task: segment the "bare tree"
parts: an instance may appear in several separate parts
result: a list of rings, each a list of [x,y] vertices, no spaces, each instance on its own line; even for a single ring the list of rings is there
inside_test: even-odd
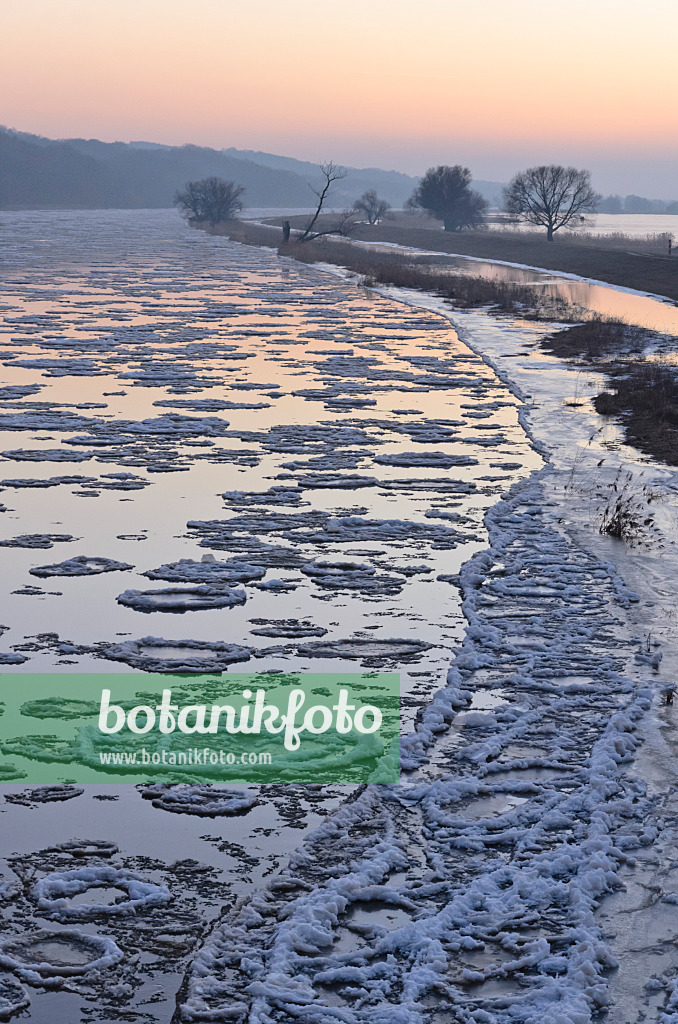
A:
[[[233,219],[243,206],[241,197],[245,189],[234,182],[214,177],[209,177],[203,180],[187,182],[183,190],[176,193],[174,203],[190,221],[207,221],[212,226]]]
[[[555,165],[545,165],[531,168],[516,175],[504,189],[504,204],[507,212],[521,215],[529,223],[547,228],[547,241],[552,241],[555,232],[573,221],[576,216],[594,212],[602,197],[592,189],[589,171]]]
[[[376,225],[386,214],[391,208],[391,204],[384,199],[380,199],[374,189],[369,189],[353,204],[353,210],[356,214],[365,216],[369,225]]]
[[[346,234],[355,221],[353,211],[345,211],[340,215],[336,224],[323,230],[313,230],[324,208],[326,202],[329,197],[333,183],[346,177],[348,171],[329,161],[319,165],[323,178],[322,184],[318,188],[308,185],[317,198],[316,208],[309,221],[296,241],[301,242],[311,241],[319,237],[330,234]]]
[[[443,221],[445,231],[460,231],[466,228],[476,228],[483,224],[488,204],[481,194],[470,187],[472,178],[470,170],[460,165],[450,166],[443,165],[429,169],[419,183],[407,205],[421,208],[434,217]]]

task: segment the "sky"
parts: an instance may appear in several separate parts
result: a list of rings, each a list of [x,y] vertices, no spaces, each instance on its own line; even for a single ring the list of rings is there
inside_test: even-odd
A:
[[[598,190],[678,199],[678,4],[671,0],[465,0],[201,0],[2,0],[3,27],[0,36],[0,124],[53,138],[80,137],[258,149],[316,161],[330,158],[343,165],[392,167],[415,175],[438,163],[465,163],[477,178],[504,181],[526,165],[556,162],[590,168]]]

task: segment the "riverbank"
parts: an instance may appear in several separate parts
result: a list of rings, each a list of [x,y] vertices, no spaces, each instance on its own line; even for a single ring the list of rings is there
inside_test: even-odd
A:
[[[279,245],[281,235],[274,226],[236,222],[215,227],[198,225],[203,230],[249,245],[275,247],[280,255],[307,264],[328,264],[345,268],[362,278],[362,283],[369,287],[384,285],[434,292],[460,308],[491,306],[503,312],[518,313],[528,319],[575,321],[581,319],[582,311],[536,285],[523,285],[427,264],[395,247],[374,248],[356,245],[355,240],[323,237],[302,244],[293,240],[285,245]]]
[[[377,226],[359,225],[351,236],[360,241],[380,242],[495,261],[518,264],[598,280],[613,285],[659,295],[678,301],[678,259],[611,248],[601,245],[577,243],[557,238],[551,244],[532,233],[489,231],[446,233],[438,229],[410,228],[385,222]],[[281,235],[277,226],[266,227],[246,222],[237,222],[237,226],[212,229],[216,233],[254,244],[280,245]],[[292,218],[292,227],[301,222],[308,218]]]

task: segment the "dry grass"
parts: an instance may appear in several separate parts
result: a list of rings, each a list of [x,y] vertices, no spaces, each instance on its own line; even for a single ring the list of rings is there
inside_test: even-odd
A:
[[[555,234],[553,243],[545,243],[552,246],[577,246],[668,257],[668,240],[673,239],[670,232],[649,233],[643,236],[631,235],[620,232],[596,234],[584,228],[573,230],[562,229]],[[497,235],[518,245],[533,243],[540,245],[545,242],[545,230],[532,226],[517,227],[515,221],[507,220],[500,216],[489,216],[486,229],[469,233],[475,236]],[[393,210],[380,224],[385,230],[396,229],[410,230],[415,229],[439,233],[443,239],[449,238],[443,231],[440,223],[422,213],[407,213]]]
[[[634,244],[630,249],[618,239],[614,246],[596,236],[572,236],[556,234],[554,242],[548,243],[544,234],[528,231],[489,230],[447,233],[435,227],[435,222],[429,222],[429,227],[411,226],[406,214],[392,221],[385,221],[375,227],[360,225],[353,237],[373,241],[385,241],[428,250],[521,264],[557,272],[563,272],[662,295],[678,301],[678,253],[671,257],[639,253],[638,239],[627,239]]]
[[[628,355],[642,350],[643,343],[650,333],[629,325],[622,320],[599,317],[593,317],[585,322],[547,336],[541,343],[542,348],[561,358],[576,358],[592,361],[613,356]]]
[[[615,233],[603,237],[579,232],[557,233],[553,242],[549,243],[542,232],[501,229],[448,233],[443,231],[430,218],[402,213],[397,213],[377,226],[358,225],[352,237],[367,241],[384,241],[431,251],[470,256],[483,259],[523,264],[556,272],[571,273],[613,284],[658,294],[678,301],[678,254],[670,259],[665,255],[656,254],[660,250],[665,253],[663,236],[647,236],[644,240]],[[280,230],[276,227],[257,226],[249,222],[242,222],[234,229],[214,229],[219,233],[227,233],[241,241],[278,247],[280,243]],[[306,222],[307,216],[289,218],[293,229]],[[270,220],[271,225],[281,223],[280,217]]]
[[[602,415],[617,415],[624,425],[628,442],[648,454],[672,465],[678,465],[678,367],[654,360],[645,360],[620,366],[616,376],[610,378],[611,391],[603,392],[594,399],[595,409]]]
[[[650,487],[634,477],[633,473],[620,468],[612,482],[599,489],[598,496],[603,500],[600,512],[599,532],[632,545],[647,544],[658,536],[654,511],[651,506],[664,496],[656,489]]]
[[[292,243],[279,250],[282,254],[306,263],[324,262],[346,267],[360,276],[365,286],[383,285],[432,291],[446,298],[458,308],[491,307],[496,311],[516,313],[531,319],[574,319],[573,307],[564,300],[545,294],[542,288],[493,280],[478,276],[417,265],[405,254],[398,252],[367,250],[357,247],[351,243],[325,239],[309,244]]]
[[[595,234],[584,231],[562,232],[556,234],[555,241],[561,244],[576,245],[650,255],[668,259],[668,243],[674,239],[670,232],[651,233],[641,236],[635,236],[617,232],[602,234]]]

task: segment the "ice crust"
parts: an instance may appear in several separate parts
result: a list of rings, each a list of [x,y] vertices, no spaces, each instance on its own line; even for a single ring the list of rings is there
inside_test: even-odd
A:
[[[98,974],[123,960],[123,954],[112,938],[95,935],[90,935],[75,929],[63,929],[56,931],[40,929],[25,937],[8,936],[0,939],[0,966],[12,971],[25,981],[37,986],[61,988],[66,978]],[[40,948],[43,944],[71,946],[83,951],[89,958],[82,963],[69,965],[62,962],[54,963],[42,956]]]
[[[170,893],[166,887],[146,882],[127,871],[107,866],[81,867],[70,871],[54,872],[39,880],[33,888],[33,895],[42,916],[62,921],[87,921],[109,916],[135,915],[146,908],[162,906],[170,901]],[[74,905],[70,902],[72,897],[94,889],[108,887],[119,889],[127,894],[126,898],[110,903]]]
[[[179,613],[194,610],[224,608],[244,604],[246,600],[245,590],[205,585],[183,588],[171,587],[145,591],[130,589],[117,596],[118,603],[142,612],[170,612]]]
[[[122,661],[135,668],[152,672],[208,672],[214,670],[222,670],[231,663],[248,661],[250,657],[249,649],[233,644],[191,640],[173,640],[148,635],[138,640],[131,640],[103,647],[102,656],[111,660]]]

